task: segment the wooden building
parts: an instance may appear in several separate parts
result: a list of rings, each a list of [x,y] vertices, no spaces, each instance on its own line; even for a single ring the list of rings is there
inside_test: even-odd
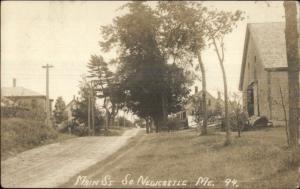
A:
[[[247,25],[242,63],[240,77],[239,90],[243,92],[243,107],[246,112],[248,112],[249,116],[265,116],[272,121],[274,125],[282,125],[285,118],[282,104],[284,104],[287,112],[287,119],[288,117],[288,89],[287,64],[285,34],[285,23],[281,22],[275,22],[271,23],[251,23]]]

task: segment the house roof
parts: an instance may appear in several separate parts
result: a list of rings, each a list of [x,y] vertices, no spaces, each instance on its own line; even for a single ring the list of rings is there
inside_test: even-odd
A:
[[[29,97],[43,97],[46,95],[43,95],[34,91],[32,91],[32,90],[21,87],[2,87],[1,90],[1,96],[8,97],[26,97],[24,96]]]
[[[253,39],[254,44],[257,50],[257,55],[264,69],[269,70],[284,70],[287,66],[286,48],[285,35],[285,22],[272,22],[270,23],[249,23],[247,24],[245,40],[243,56],[242,63],[240,78],[239,89],[242,90],[243,81],[248,49],[249,38]]]
[[[192,99],[195,99],[202,98],[203,90],[200,91],[194,94],[189,97],[187,105],[191,103],[192,103]],[[206,92],[206,98],[209,99],[216,100],[219,98],[217,98],[212,95],[207,91]]]
[[[70,106],[76,102],[75,99],[73,99],[66,105],[65,109],[69,108]]]
[[[202,97],[203,91],[204,90],[202,90],[198,92],[191,96],[194,97]],[[216,98],[207,91],[206,92],[206,96],[212,99],[218,99]]]

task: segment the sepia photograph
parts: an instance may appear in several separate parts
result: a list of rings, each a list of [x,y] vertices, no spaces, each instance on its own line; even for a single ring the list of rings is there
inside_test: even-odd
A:
[[[4,1],[1,6],[1,187],[6,188],[197,188],[220,189],[300,189],[300,3],[296,1],[19,1]]]

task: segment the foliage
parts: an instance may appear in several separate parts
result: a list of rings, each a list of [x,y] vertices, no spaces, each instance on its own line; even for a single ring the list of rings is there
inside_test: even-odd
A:
[[[213,10],[215,11],[208,11],[205,20],[207,21],[205,25],[205,29],[207,34],[206,36],[208,39],[210,45],[213,45],[215,51],[218,58],[222,73],[223,77],[224,93],[224,111],[225,115],[224,120],[226,131],[226,137],[225,144],[231,144],[229,117],[228,106],[229,106],[228,101],[228,96],[227,81],[224,63],[225,58],[224,41],[225,36],[233,31],[233,27],[234,29],[237,25],[237,21],[238,22],[244,19],[242,11],[238,10],[234,12],[219,11]]]
[[[5,107],[1,107],[1,117],[4,118],[11,118],[15,117],[19,118],[28,119],[39,121],[44,121],[46,117],[46,114],[43,109],[39,107],[33,108],[27,108],[27,107],[22,105],[18,105],[18,106]]]
[[[157,8],[159,12],[159,15],[162,21],[160,29],[161,37],[160,43],[165,49],[164,53],[165,55],[174,59],[174,62],[179,61],[183,62],[190,64],[192,63],[192,58],[197,56],[197,54],[205,45],[204,36],[204,32],[203,28],[205,23],[203,19],[203,14],[207,11],[206,7],[203,7],[201,3],[197,2],[175,1],[177,2],[159,1]]]
[[[183,121],[177,118],[173,118],[175,119],[168,119],[168,123],[167,121],[166,126],[165,130],[166,128],[168,131],[173,130],[177,130],[185,128],[187,128],[187,122],[185,121]]]
[[[87,136],[91,134],[91,132],[87,125],[83,123],[79,124],[78,122],[75,122],[70,125],[71,127],[72,134],[73,134],[77,136]]]
[[[120,86],[125,97],[126,107],[141,118],[153,117],[157,126],[159,120],[165,119],[166,113],[175,112],[180,109],[180,105],[185,99],[189,91],[187,87],[187,80],[184,74],[184,70],[176,66],[175,64],[171,65],[167,64],[167,58],[163,52],[163,46],[160,46],[160,35],[159,31],[161,20],[154,10],[143,2],[134,2],[126,4],[123,8],[128,8],[129,12],[123,16],[115,18],[112,25],[102,27],[102,32],[104,40],[100,42],[101,49],[108,51],[115,47],[119,50],[119,55],[117,61],[119,64],[117,74],[119,76]]]
[[[199,124],[202,124],[204,117],[203,102],[202,96],[195,96],[191,98],[190,97],[191,103],[191,105],[194,112],[194,121]],[[207,116],[208,120],[213,120],[215,116],[220,116],[220,109],[216,109],[220,107],[218,107],[218,103],[217,103],[215,108],[214,109],[210,109],[206,110],[207,112]]]
[[[56,100],[53,113],[54,119],[56,121],[54,122],[58,124],[63,122],[63,121],[67,120],[67,113],[65,111],[66,106],[64,101],[62,97],[58,97]]]
[[[214,114],[217,115],[222,116],[224,111],[223,110],[222,103],[221,105],[221,100],[219,99],[218,98],[214,109]]]
[[[129,120],[125,118],[127,117],[119,116],[118,116],[116,121],[120,124],[117,126],[122,127],[132,127],[135,125]],[[125,126],[124,124],[125,122]]]
[[[146,121],[144,119],[140,118],[136,120],[135,119],[135,123],[134,121],[135,125],[136,125],[142,128],[145,128],[146,126]]]
[[[7,155],[9,153],[17,151],[17,152],[21,151],[25,149],[29,149],[42,144],[50,140],[57,139],[58,135],[57,131],[51,127],[45,125],[44,121],[38,121],[30,119],[16,118],[1,118],[1,154]]]
[[[72,125],[72,130],[77,129],[78,126],[78,130],[83,131],[84,135],[86,134],[84,129],[81,129],[81,127],[86,127],[86,129],[90,129],[88,127],[88,102],[89,94],[93,91],[95,97],[95,91],[91,90],[91,86],[90,85],[84,77],[83,79],[80,83],[80,89],[79,93],[80,97],[75,102],[75,107],[76,108],[72,109],[72,114],[74,118]],[[95,130],[99,132],[104,123],[104,119],[102,113],[98,108],[94,107],[93,107],[95,111]]]
[[[104,99],[103,107],[106,111],[106,115],[108,120],[108,124],[111,124],[111,122],[114,122],[114,119],[117,114],[119,110],[119,109],[123,107],[123,97],[118,79],[118,75],[109,70],[108,65],[109,64],[105,62],[103,57],[101,56],[92,55],[90,60],[88,63],[89,72],[89,76],[88,77],[93,79],[92,82],[94,82],[93,87],[94,87],[96,92],[96,96]]]

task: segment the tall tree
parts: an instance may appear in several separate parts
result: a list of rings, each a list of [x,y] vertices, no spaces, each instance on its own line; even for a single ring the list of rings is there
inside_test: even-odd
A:
[[[288,77],[289,99],[289,120],[288,124],[289,130],[289,143],[290,147],[295,147],[299,145],[298,141],[299,139],[299,119],[300,115],[299,108],[299,73],[300,65],[299,60],[298,41],[297,22],[297,6],[296,1],[284,1],[283,3],[285,11],[285,21],[286,26],[285,30],[286,48],[288,68]]]
[[[118,72],[121,83],[120,85],[124,92],[126,101],[126,106],[136,114],[143,118],[152,117],[156,126],[157,133],[160,125],[164,125],[168,113],[175,110],[187,94],[186,80],[182,78],[183,71],[178,67],[167,64],[167,60],[162,51],[162,49],[159,45],[159,27],[161,21],[154,10],[144,2],[132,2],[127,4],[122,8],[128,8],[129,12],[123,16],[115,18],[112,25],[102,27],[102,32],[104,40],[100,42],[101,49],[108,51],[115,47],[119,50],[118,63],[119,61]],[[167,77],[176,75],[176,77]],[[181,78],[179,81],[177,78]]]
[[[225,51],[224,46],[224,39],[227,34],[232,32],[235,27],[237,26],[237,22],[244,19],[241,11],[237,10],[236,12],[232,13],[233,12],[217,11],[208,11],[205,19],[206,21],[205,27],[206,31],[206,36],[207,36],[210,43],[214,48],[217,55],[219,64],[221,68],[223,77],[224,93],[224,99],[225,117],[225,121],[226,137],[225,144],[227,145],[231,143],[231,134],[229,121],[228,102],[228,91],[226,73],[224,63],[225,59],[224,61],[225,56],[224,55]]]
[[[196,67],[197,70],[200,69],[202,78],[202,106],[203,118],[204,116],[201,132],[202,136],[207,134],[207,123],[208,115],[207,117],[206,82],[206,76],[205,67],[202,58],[201,52],[205,45],[204,40],[204,36],[203,23],[204,25],[203,15],[206,11],[206,8],[201,5],[201,3],[180,1],[181,2],[166,2],[162,1],[158,3],[158,9],[160,13],[161,19],[163,20],[162,29],[162,44],[166,47],[167,51],[165,54],[168,55],[174,59],[174,62],[179,61],[186,60],[186,57],[189,57],[188,61],[184,62],[193,62],[191,61],[195,56],[198,60],[198,64]]]
[[[65,111],[66,106],[64,101],[62,97],[58,97],[56,100],[55,104],[54,108],[55,107],[53,111],[55,122],[58,124],[66,120],[67,119],[67,115]]]
[[[114,123],[115,116],[117,115],[122,103],[121,102],[120,98],[122,97],[117,79],[118,79],[108,67],[108,63],[106,62],[102,56],[91,55],[90,61],[88,63],[89,74],[88,77],[93,79],[92,81],[93,87],[95,90],[96,97],[104,99],[103,100],[103,106],[101,106],[105,109],[106,113],[106,116],[107,120],[105,129],[108,129],[110,125]],[[100,94],[98,93],[96,92],[100,92]]]
[[[80,124],[84,124],[85,127],[89,126],[88,125],[88,121],[89,117],[88,115],[89,107],[88,102],[91,95],[91,92],[94,92],[93,96],[95,96],[96,95],[95,90],[91,90],[91,83],[87,81],[87,80],[84,76],[81,82],[80,80],[79,98],[75,101],[75,107],[76,108],[72,109],[72,114],[76,122]],[[101,112],[98,108],[97,108],[95,103],[93,103],[94,108],[95,112],[95,128],[96,132],[99,131],[103,124],[103,118]],[[90,129],[92,128],[88,128],[86,129]]]

